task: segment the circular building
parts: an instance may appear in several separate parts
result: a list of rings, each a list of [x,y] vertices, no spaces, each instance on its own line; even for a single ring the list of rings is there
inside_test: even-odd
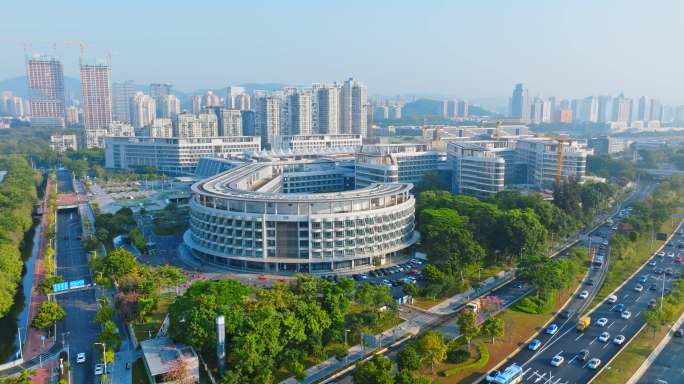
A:
[[[184,242],[195,256],[213,264],[232,269],[257,272],[280,273],[308,272],[313,273],[349,272],[391,262],[393,258],[405,255],[402,251],[416,242],[419,236],[414,229],[415,200],[410,191],[413,185],[404,183],[375,184],[359,189],[351,189],[354,184],[354,170],[329,160],[299,160],[253,163],[242,165],[194,184],[190,204],[190,228],[184,235]]]

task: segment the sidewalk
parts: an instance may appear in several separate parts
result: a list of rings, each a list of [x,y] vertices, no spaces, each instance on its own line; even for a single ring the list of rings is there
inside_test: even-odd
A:
[[[46,237],[48,226],[48,201],[53,192],[53,185],[52,180],[48,177],[44,196],[42,204],[43,214],[41,218],[40,227],[41,237],[40,237],[38,254],[35,262],[33,284],[31,291],[31,297],[29,311],[27,318],[25,341],[23,347],[23,360],[27,361],[50,348],[54,342],[54,338],[46,339],[43,344],[42,337],[47,337],[47,332],[41,330],[37,330],[30,327],[30,322],[36,314],[42,303],[48,298],[40,291],[39,286],[43,279],[45,274],[45,252],[47,244]]]
[[[440,315],[447,315],[452,314],[461,309],[460,307],[470,300],[481,296],[490,290],[510,281],[515,277],[516,269],[512,269],[507,271],[503,271],[487,279],[482,282],[482,287],[477,290],[473,289],[453,296],[444,300],[432,307],[428,309],[428,312]]]

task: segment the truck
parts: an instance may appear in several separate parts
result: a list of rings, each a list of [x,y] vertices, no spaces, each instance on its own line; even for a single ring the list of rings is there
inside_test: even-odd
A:
[[[479,311],[481,307],[480,299],[475,299],[475,300],[468,302],[465,306],[465,310],[474,312],[475,314],[479,313]]]
[[[583,332],[584,331],[590,326],[591,322],[591,318],[589,316],[585,316],[581,318],[580,318],[577,324],[576,330]]]

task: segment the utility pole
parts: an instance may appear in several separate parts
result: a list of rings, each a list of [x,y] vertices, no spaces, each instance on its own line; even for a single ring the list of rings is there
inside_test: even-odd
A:
[[[102,342],[103,343],[97,342],[96,342],[93,344],[100,345],[101,345],[103,349],[103,359],[102,359],[104,363],[104,372],[106,376],[107,374],[107,368],[106,347],[106,343]]]

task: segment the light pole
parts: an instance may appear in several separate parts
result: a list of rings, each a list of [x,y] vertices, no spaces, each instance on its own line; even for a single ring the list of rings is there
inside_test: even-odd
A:
[[[106,347],[106,343],[102,342],[103,343],[97,342],[96,342],[93,344],[100,345],[101,345],[103,349],[103,359],[102,359],[104,363],[104,370],[105,376],[107,373],[107,368]]]
[[[347,335],[350,330],[351,329],[345,329],[344,332],[344,338],[345,348],[348,348]],[[345,364],[347,363],[348,357],[348,349],[347,352],[345,355]]]

